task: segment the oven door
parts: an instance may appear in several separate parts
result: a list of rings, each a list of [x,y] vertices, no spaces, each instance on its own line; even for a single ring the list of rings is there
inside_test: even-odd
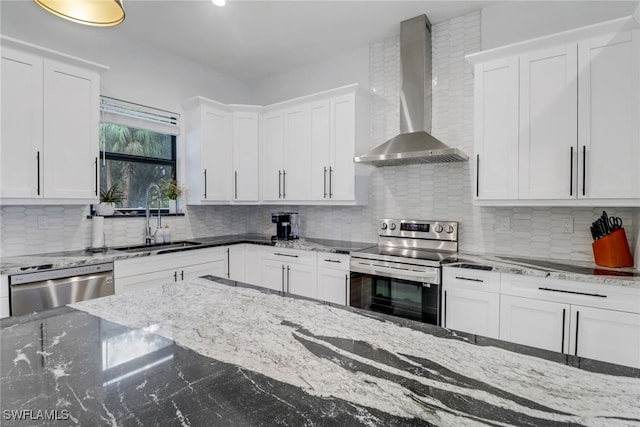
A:
[[[440,326],[440,311],[441,289],[440,285],[419,282],[365,273],[352,271],[350,285],[350,306],[367,310],[374,311]]]

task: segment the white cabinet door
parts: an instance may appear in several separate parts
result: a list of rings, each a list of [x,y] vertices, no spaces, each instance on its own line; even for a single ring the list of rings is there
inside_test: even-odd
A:
[[[210,275],[222,278],[226,277],[226,260],[218,260],[212,262],[188,266],[179,269],[177,273],[178,280],[187,280],[204,276]]]
[[[42,197],[43,136],[42,131],[43,115],[43,61],[39,57],[11,49],[2,47],[1,78],[2,95],[1,100],[1,135],[0,166],[0,197],[29,198]]]
[[[578,198],[640,198],[640,167],[640,84],[640,50],[639,31],[634,31],[582,41],[578,46],[579,75],[578,84],[578,98],[579,172],[578,179],[579,185]]]
[[[311,195],[311,147],[310,142],[307,103],[285,110],[284,115],[284,170],[282,180],[282,198],[288,200],[304,201],[309,199]]]
[[[262,258],[261,263],[261,275],[259,285],[263,287],[281,292],[285,290],[286,272],[286,266],[281,262],[274,260]]]
[[[253,285],[258,286],[262,286],[262,258],[264,253],[262,245],[248,244],[247,243],[245,251],[245,273],[244,282]]]
[[[476,185],[474,191],[476,199],[518,199],[518,190],[519,106],[519,77],[518,56],[504,59],[478,64],[475,68],[475,94],[474,103],[475,119]]]
[[[500,294],[464,289],[449,288],[444,290],[444,327],[451,329],[498,339],[500,328]]]
[[[573,305],[571,309],[571,346],[570,353],[582,357],[640,368],[640,314],[593,308]]]
[[[315,299],[317,298],[317,270],[315,265],[293,264],[293,263],[286,266],[286,291],[293,294]]]
[[[245,281],[245,254],[247,245],[243,244],[237,244],[226,247],[226,264],[225,269],[226,275],[224,276],[231,280],[240,281]]]
[[[521,344],[558,352],[568,352],[569,348],[570,305],[547,301],[505,295],[501,295],[500,302],[500,339]]]
[[[173,270],[164,270],[153,272],[149,272],[145,274],[115,278],[114,288],[115,294],[119,294],[144,289],[160,286],[167,283],[175,282],[177,271],[172,269]]]
[[[341,305],[347,305],[349,282],[349,271],[339,270],[340,269],[319,268],[317,274],[317,299]]]
[[[355,200],[355,166],[353,159],[355,154],[356,134],[356,93],[351,93],[346,95],[331,98],[330,149],[331,164],[328,173],[329,198],[333,200]]]
[[[571,44],[520,55],[520,97],[519,196],[525,199],[570,199],[576,197],[577,113],[577,49],[575,44]]]
[[[263,158],[262,167],[262,196],[265,201],[277,201],[282,199],[282,175],[284,167],[284,111],[272,111],[263,115],[263,141],[262,154]]]
[[[328,174],[331,163],[330,134],[330,99],[319,100],[308,105],[311,149],[311,200],[328,200],[329,196],[329,181]]]
[[[209,201],[227,201],[231,199],[232,176],[231,165],[232,151],[231,116],[228,111],[207,106],[202,108],[201,150],[202,174],[203,184],[202,199]]]
[[[45,149],[44,154],[44,195],[49,198],[90,199],[98,197],[98,188],[99,112],[99,92],[100,86],[99,73],[53,61],[44,61],[44,122],[43,129]]]
[[[10,296],[8,275],[0,275],[0,318],[8,317],[10,316],[9,301],[9,294]]]
[[[259,201],[259,146],[260,116],[258,112],[233,112],[233,119],[233,200],[238,201]]]

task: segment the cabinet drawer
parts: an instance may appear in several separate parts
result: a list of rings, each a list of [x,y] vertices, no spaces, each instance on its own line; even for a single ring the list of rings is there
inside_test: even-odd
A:
[[[501,293],[505,295],[511,295],[569,304],[575,304],[590,307],[640,313],[640,289],[621,286],[545,278],[511,274],[501,274]]]
[[[323,268],[334,269],[344,271],[349,271],[350,256],[346,254],[329,253],[321,252],[317,253],[318,268]]]
[[[114,262],[114,278],[124,277],[171,269],[175,269],[187,266],[201,264],[226,259],[223,247],[208,248],[191,250],[167,254],[154,255],[146,257],[141,257],[122,260],[118,260]]]
[[[288,264],[315,265],[317,261],[317,257],[315,252],[311,251],[299,250],[273,247],[263,253],[263,259],[278,261]]]
[[[445,266],[443,269],[443,286],[455,288],[496,293],[500,293],[500,273],[489,271]]]

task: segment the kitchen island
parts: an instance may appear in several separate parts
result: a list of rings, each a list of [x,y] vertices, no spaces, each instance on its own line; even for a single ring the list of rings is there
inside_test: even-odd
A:
[[[594,425],[640,425],[640,371],[601,363],[595,372],[585,369],[577,358],[459,334],[432,326],[240,286],[225,280],[196,279],[83,302],[37,314],[2,320],[1,403],[3,425],[340,425]],[[30,421],[11,421],[23,416]]]

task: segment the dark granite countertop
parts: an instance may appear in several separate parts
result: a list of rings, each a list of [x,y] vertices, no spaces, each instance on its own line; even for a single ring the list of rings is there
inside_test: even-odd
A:
[[[231,425],[331,425],[341,426],[440,425],[640,425],[640,371],[459,333],[429,325],[303,299],[286,297],[223,280],[195,279],[83,302],[29,316],[4,319],[0,322],[0,381],[2,425],[163,425],[194,426]],[[45,421],[45,416],[58,416],[58,422]],[[11,421],[20,416],[29,421]]]

